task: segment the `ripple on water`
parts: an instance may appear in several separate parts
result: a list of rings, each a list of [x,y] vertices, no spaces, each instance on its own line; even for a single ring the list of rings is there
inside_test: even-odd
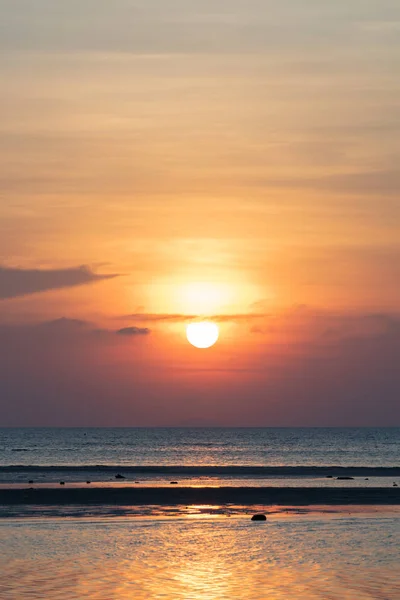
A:
[[[396,567],[400,559],[398,544],[399,518],[383,518],[345,517],[334,520],[321,516],[305,520],[297,516],[289,519],[258,524],[242,517],[194,520],[181,518],[152,520],[139,518],[106,520],[98,519],[62,519],[5,521],[0,524],[0,546],[3,556],[0,562],[0,599],[5,600],[18,600],[26,598],[33,600],[82,600],[86,598],[97,600],[210,599],[262,600],[266,598],[300,600],[395,600],[400,598],[400,579]]]

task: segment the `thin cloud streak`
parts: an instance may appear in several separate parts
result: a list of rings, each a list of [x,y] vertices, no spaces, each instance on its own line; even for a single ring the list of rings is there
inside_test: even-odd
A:
[[[120,320],[134,320],[138,322],[169,323],[177,323],[198,320],[205,320],[223,322],[248,321],[253,319],[266,318],[266,314],[247,313],[229,314],[197,315],[178,314],[172,313],[135,313],[116,317]]]
[[[122,328],[116,331],[117,336],[118,335],[125,336],[130,336],[145,335],[149,334],[151,330],[148,328],[142,328],[134,326],[130,326],[132,327],[128,327]]]

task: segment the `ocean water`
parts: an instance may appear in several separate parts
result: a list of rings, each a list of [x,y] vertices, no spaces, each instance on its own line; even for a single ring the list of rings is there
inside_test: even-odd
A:
[[[271,517],[265,523],[254,523],[246,516],[228,517],[203,515],[171,518],[160,516],[113,519],[83,518],[0,520],[0,599],[8,600],[156,600],[400,600],[400,547],[398,543],[400,532],[400,514],[343,513],[330,515],[314,513]]]
[[[0,465],[20,464],[25,465],[213,465],[322,466],[329,465],[352,466],[398,466],[400,455],[400,428],[4,428],[0,429]]]
[[[289,507],[229,505],[184,505],[108,506],[98,505],[2,505],[0,514],[0,600],[7,600],[211,600],[400,600],[400,577],[397,570],[400,559],[400,509],[396,507]],[[22,494],[38,494],[27,489],[29,480],[34,480],[33,488],[57,486],[58,491],[82,485],[89,477],[96,486],[166,486],[174,473],[180,485],[301,486],[392,486],[394,476],[400,481],[399,457],[400,429],[388,429],[113,429],[0,429],[0,487],[23,487]],[[339,481],[326,475],[334,473],[354,473],[355,480]],[[267,513],[267,522],[253,523],[249,515],[260,510]],[[122,473],[126,480],[115,480],[115,473]],[[156,488],[150,492],[158,496],[163,493]],[[61,489],[58,480],[62,477],[66,485]]]
[[[126,477],[126,483],[140,480],[140,485],[163,485],[171,479],[171,475],[179,475],[179,481],[189,485],[267,485],[282,485],[283,480],[287,485],[330,485],[327,467],[341,467],[345,473],[354,475],[355,479],[351,484],[337,481],[335,485],[392,485],[394,477],[400,477],[400,428],[138,428],[0,428],[0,485],[23,484],[32,479],[37,485],[56,484],[61,478],[69,483],[78,483],[89,479],[94,483],[116,482],[115,475],[120,472]],[[343,474],[337,468],[332,474]]]

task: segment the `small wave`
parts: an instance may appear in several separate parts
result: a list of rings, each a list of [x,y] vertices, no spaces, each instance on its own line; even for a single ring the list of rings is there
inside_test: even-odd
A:
[[[108,473],[113,474],[117,473],[137,475],[144,474],[185,475],[208,476],[217,475],[221,476],[264,477],[325,477],[329,476],[336,477],[340,476],[365,477],[400,477],[400,467],[358,467],[324,466],[253,466],[231,465],[120,465],[10,465],[0,466],[0,473],[23,473],[36,472],[49,473],[54,472],[61,473],[86,472]]]

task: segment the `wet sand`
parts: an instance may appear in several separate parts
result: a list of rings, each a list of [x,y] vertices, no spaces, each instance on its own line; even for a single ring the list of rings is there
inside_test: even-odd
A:
[[[284,506],[331,505],[400,505],[400,488],[327,488],[249,487],[180,487],[134,488],[130,487],[102,488],[70,488],[65,486],[58,488],[0,489],[0,506],[23,505],[111,505],[119,506],[148,505],[209,504],[223,504],[260,505],[269,506],[273,505]]]

